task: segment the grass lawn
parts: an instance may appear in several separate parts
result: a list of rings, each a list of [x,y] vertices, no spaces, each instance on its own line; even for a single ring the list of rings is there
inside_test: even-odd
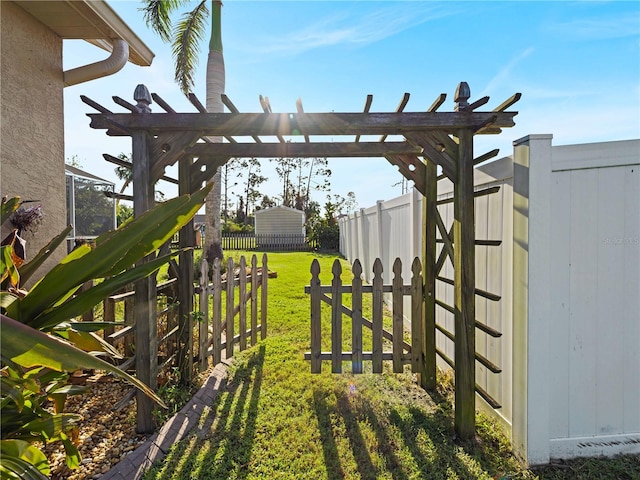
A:
[[[605,460],[590,459],[532,471],[525,469],[511,454],[508,442],[489,419],[479,414],[477,441],[464,445],[455,441],[449,379],[443,378],[441,391],[431,396],[416,385],[407,366],[404,374],[383,374],[329,374],[330,362],[325,362],[322,374],[312,375],[303,355],[310,347],[309,297],[303,292],[310,279],[309,268],[314,257],[320,259],[323,285],[331,282],[331,264],[336,257],[299,253],[271,253],[269,257],[269,269],[278,273],[278,278],[269,280],[268,338],[252,348],[235,356],[227,388],[203,414],[199,428],[186,440],[175,445],[164,461],[146,474],[145,479],[503,479],[627,479],[640,478],[640,459],[631,456]],[[323,350],[329,350],[329,309],[326,305],[323,326]],[[351,282],[346,261],[343,265],[343,282]],[[351,328],[344,324],[345,339]]]

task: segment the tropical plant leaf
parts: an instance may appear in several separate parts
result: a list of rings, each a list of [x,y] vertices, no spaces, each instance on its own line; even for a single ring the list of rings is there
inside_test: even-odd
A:
[[[33,480],[48,480],[48,477],[44,475],[33,465],[26,461],[16,457],[14,457],[0,453],[0,471],[2,479]]]
[[[17,478],[23,478],[46,479],[45,475],[50,474],[50,468],[46,457],[39,449],[25,441],[12,439],[10,440],[0,440],[0,463],[19,475]]]
[[[60,413],[41,418],[39,418],[25,424],[22,429],[41,434],[46,441],[53,441],[61,438],[60,433],[64,433],[68,429],[74,426],[76,421],[82,418],[80,415],[67,413]]]
[[[188,222],[202,205],[206,196],[212,185],[208,186],[192,195],[184,195],[165,202],[146,212],[132,222],[97,238],[95,248],[85,251],[81,247],[71,253],[38,282],[24,298],[20,299],[20,316],[18,320],[28,322],[50,308],[70,291],[91,279],[103,278],[118,274],[138,261],[156,250],[170,238],[174,233]]]
[[[57,394],[71,395],[75,395],[84,393],[88,390],[88,386],[78,385],[67,384],[65,385],[48,391],[49,396]]]
[[[115,275],[144,257],[158,249],[168,241],[176,232],[190,221],[204,203],[206,196],[214,185],[210,183],[202,189],[191,195],[184,195],[163,203],[157,206],[121,228],[108,233],[105,237],[101,236],[96,239],[96,247],[113,248],[133,237],[132,231],[140,229],[142,231],[136,234],[137,242],[132,248],[128,249],[118,264],[113,264],[103,277]]]
[[[169,254],[155,259],[151,261],[129,269],[120,274],[105,280],[82,292],[78,293],[75,297],[60,305],[54,307],[43,313],[30,322],[30,326],[45,331],[47,331],[63,322],[79,316],[92,308],[110,294],[124,286],[137,280],[146,277],[154,272],[179,252],[173,252]]]
[[[91,322],[87,322],[71,321],[69,322],[64,322],[59,324],[54,330],[55,331],[59,329],[64,330],[68,328],[72,328],[77,331],[82,332],[94,332],[103,330],[108,327],[123,327],[127,324],[123,322],[101,322],[97,321]]]
[[[88,389],[88,386],[76,385],[66,385],[60,386],[52,385],[53,388],[47,388],[47,398],[53,401],[55,409],[54,408],[55,413],[63,413],[66,400],[69,395],[73,395],[85,393]]]
[[[11,401],[13,401],[17,408],[18,412],[21,412],[24,406],[24,396],[21,389],[17,386],[16,382],[11,382],[8,378],[2,377],[1,381],[2,389],[2,399],[1,406],[3,407]]]
[[[4,223],[8,219],[10,215],[18,209],[21,203],[20,197],[16,197],[8,198],[4,197],[0,203],[0,225]]]
[[[1,252],[0,253],[0,267],[2,270],[2,275],[0,279],[0,283],[4,284],[5,280],[8,280],[9,284],[15,286],[19,286],[20,278],[19,273],[14,263],[12,254],[13,248],[11,245],[5,245],[0,248]]]
[[[79,468],[81,460],[81,456],[76,446],[72,442],[66,434],[61,434],[61,440],[65,449],[66,459],[65,457],[66,465],[71,469],[75,469]]]
[[[66,332],[67,336],[65,338],[78,348],[86,352],[96,352],[105,353],[113,358],[122,358],[122,356],[117,349],[116,349],[99,336],[92,332],[76,331],[72,329],[68,329]]]
[[[184,95],[188,95],[195,83],[194,77],[198,62],[199,46],[207,29],[207,24],[206,20],[209,13],[206,1],[202,1],[190,12],[185,13],[173,32],[174,38],[172,45],[172,53],[175,64],[175,79]]]
[[[144,19],[147,26],[156,32],[165,43],[170,41],[171,29],[171,20],[170,15],[182,2],[179,0],[151,0],[144,2],[145,6],[140,9],[144,12]]]
[[[18,296],[12,293],[5,291],[0,291],[0,308],[7,309],[8,309],[13,302],[18,299]]]
[[[68,227],[55,237],[40,250],[33,259],[23,265],[18,269],[20,276],[20,280],[23,285],[28,281],[35,272],[46,260],[51,254],[66,238],[68,234],[72,229],[72,225]]]
[[[89,354],[60,339],[41,332],[4,315],[0,314],[0,324],[3,334],[0,338],[0,351],[2,356],[26,368],[38,366],[44,366],[59,371],[73,371],[83,369],[98,369],[110,372],[128,381],[164,408],[167,408],[163,401],[144,383],[105,361]]]

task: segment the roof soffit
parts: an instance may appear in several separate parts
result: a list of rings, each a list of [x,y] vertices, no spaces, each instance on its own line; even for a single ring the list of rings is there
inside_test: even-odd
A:
[[[83,39],[107,51],[111,51],[111,39],[121,39],[129,43],[129,61],[140,66],[150,66],[154,55],[149,48],[105,1],[75,1],[65,0],[63,1],[16,1],[15,3],[53,31],[63,39]]]

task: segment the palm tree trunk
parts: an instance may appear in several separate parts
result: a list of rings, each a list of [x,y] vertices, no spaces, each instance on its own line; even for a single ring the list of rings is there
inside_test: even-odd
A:
[[[221,2],[217,0],[212,0],[212,35],[207,64],[206,93],[206,106],[208,111],[212,113],[221,113],[225,110],[220,96],[225,92],[225,69],[221,38]],[[205,251],[208,259],[211,263],[216,256],[222,258],[221,235],[221,173],[219,168],[213,178],[214,185],[206,200],[205,231]],[[210,137],[213,142],[222,142],[222,137]]]

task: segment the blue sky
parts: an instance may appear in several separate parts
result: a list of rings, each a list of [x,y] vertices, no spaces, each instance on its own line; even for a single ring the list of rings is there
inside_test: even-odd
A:
[[[420,1],[353,2],[295,1],[286,2],[226,0],[223,8],[222,29],[226,70],[226,93],[241,112],[260,112],[259,95],[268,96],[274,112],[296,112],[295,100],[301,98],[306,112],[361,112],[368,94],[374,94],[371,112],[393,112],[406,91],[412,95],[405,111],[425,111],[441,92],[449,96],[439,111],[452,111],[455,88],[460,81],[469,82],[473,101],[487,94],[492,99],[483,109],[491,110],[518,91],[524,97],[511,109],[519,111],[514,128],[504,129],[502,134],[475,137],[476,155],[500,147],[499,157],[512,154],[512,141],[529,134],[552,133],[555,145],[640,138],[640,3],[636,1],[532,2],[442,2]],[[142,82],[180,112],[196,111],[173,83],[173,65],[169,46],[163,43],[143,24],[139,1],[109,1],[110,5],[156,54],[152,67],[127,66],[115,75],[65,89],[66,158],[76,155],[86,170],[115,181],[112,165],[102,160],[102,153],[118,154],[131,152],[130,139],[107,137],[103,131],[91,130],[85,113],[94,113],[78,99],[82,94],[115,111],[122,110],[111,101],[112,94],[131,101],[134,87]],[[343,196],[353,190],[360,208],[400,195],[399,171],[383,159],[334,159],[330,161],[332,191]],[[66,41],[64,51],[65,69],[106,58],[105,52],[82,41]],[[195,92],[204,104],[207,41],[203,41]],[[262,189],[271,196],[280,192],[274,173],[265,160],[262,173],[275,178]],[[174,192],[165,184],[158,187],[168,195]],[[314,198],[324,204],[324,193],[316,193]]]

